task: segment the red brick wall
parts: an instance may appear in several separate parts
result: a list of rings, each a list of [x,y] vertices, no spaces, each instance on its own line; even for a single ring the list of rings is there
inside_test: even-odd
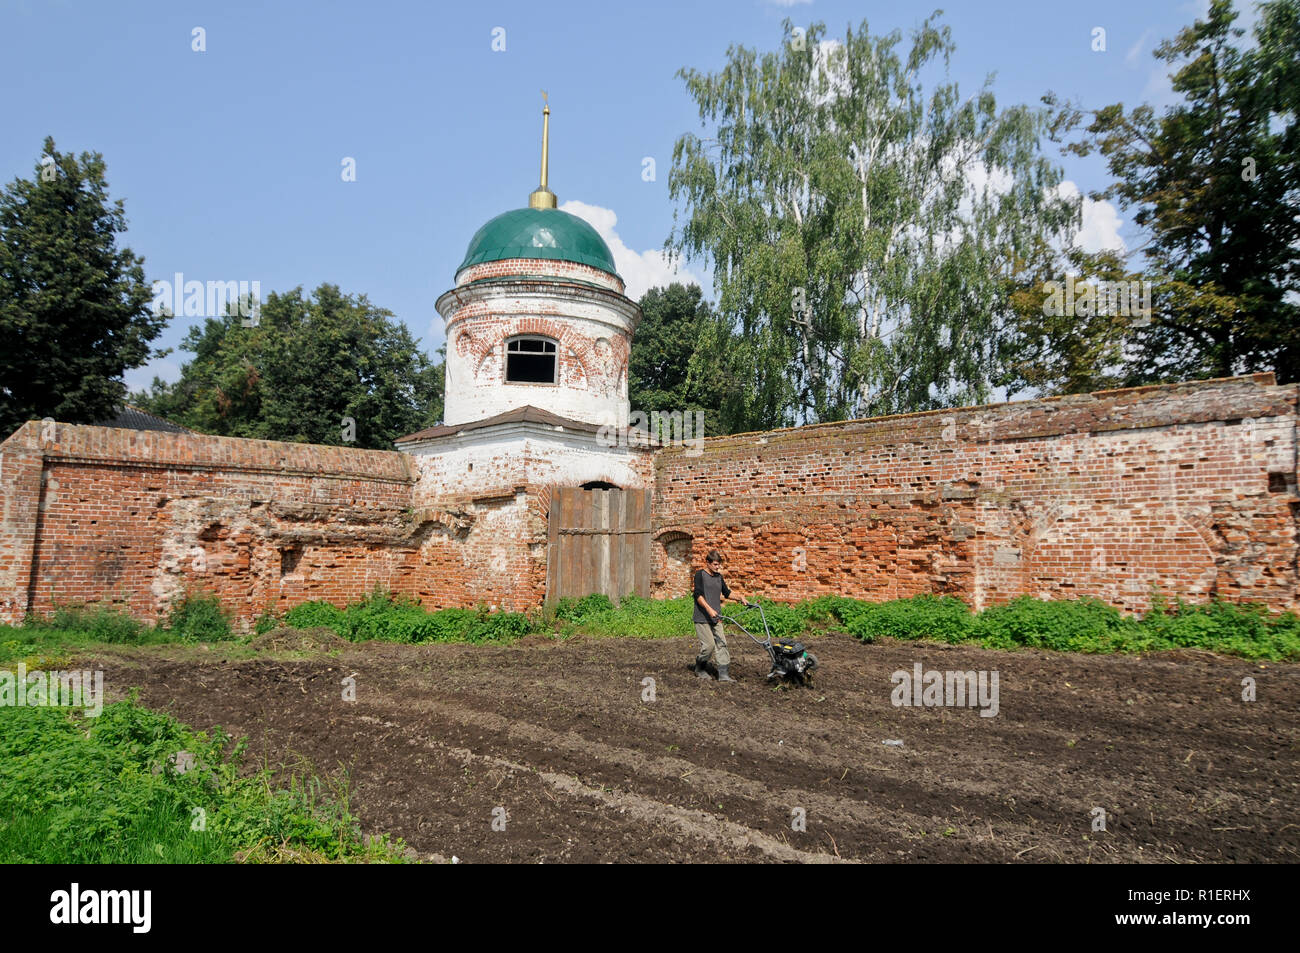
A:
[[[623,294],[624,284],[618,277],[590,266],[556,259],[505,259],[471,266],[457,275],[457,285],[461,286],[485,279],[516,276],[520,277],[543,276],[550,278],[566,278],[595,284]]]
[[[702,446],[661,449],[654,457],[654,591],[661,596],[681,593],[709,548],[723,550],[730,579],[743,591],[793,600],[831,592],[881,600],[922,593],[953,593],[978,607],[1026,594],[1059,597],[1095,595],[1128,609],[1145,609],[1154,585],[1170,596],[1262,601],[1276,608],[1298,608],[1297,388],[1258,376],[936,412],[707,439]],[[484,604],[519,610],[542,603],[549,476],[538,483],[521,459],[510,473],[485,468],[481,488],[416,485],[416,461],[403,453],[31,423],[0,444],[0,618],[11,622],[61,603],[108,602],[157,621],[189,589],[216,592],[245,628],[265,610],[279,611],[311,598],[345,604],[379,585],[418,597],[429,607]]]
[[[104,602],[122,606],[141,619],[162,619],[178,596],[190,590],[214,591],[245,626],[265,610],[279,610],[308,599],[326,599],[342,604],[381,584],[400,592],[412,589],[419,565],[419,521],[411,508],[414,479],[407,456],[398,453],[40,423],[26,424],[0,447],[0,462],[6,482],[5,509],[0,527],[0,595],[6,619],[19,620],[26,611],[46,613],[57,603]]]
[[[656,593],[675,596],[690,580],[674,552],[689,547],[694,567],[712,547],[724,552],[731,581],[742,589],[790,601],[834,592],[878,601],[924,593],[951,593],[979,608],[1024,594],[1052,597],[1093,595],[1130,610],[1148,609],[1153,586],[1172,596],[1259,601],[1276,608],[1298,608],[1296,386],[1275,386],[1270,374],[1245,378],[1145,388],[900,416],[709,439],[698,456],[681,447],[662,451],[656,456],[654,579]]]

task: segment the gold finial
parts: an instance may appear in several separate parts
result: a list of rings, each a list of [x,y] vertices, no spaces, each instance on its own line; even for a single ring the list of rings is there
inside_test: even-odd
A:
[[[543,138],[541,160],[540,185],[538,189],[531,193],[529,199],[529,207],[537,209],[553,209],[557,207],[557,200],[555,194],[548,189],[549,116],[550,112],[547,91],[541,90],[544,100],[543,119]]]

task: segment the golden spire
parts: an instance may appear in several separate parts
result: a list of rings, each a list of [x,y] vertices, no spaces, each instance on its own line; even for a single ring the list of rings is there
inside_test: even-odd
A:
[[[549,116],[550,112],[547,94],[543,89],[544,104],[543,116],[544,118],[541,160],[540,187],[529,195],[529,208],[540,209],[553,209],[557,207],[557,200],[555,194],[549,190],[548,183]]]

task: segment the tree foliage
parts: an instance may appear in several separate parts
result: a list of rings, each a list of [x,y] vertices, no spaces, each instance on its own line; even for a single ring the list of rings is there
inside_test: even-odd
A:
[[[1129,270],[1123,255],[1113,249],[1090,253],[1075,245],[1062,249],[1042,244],[1027,258],[1017,260],[1006,282],[1007,308],[997,332],[998,372],[993,381],[1011,395],[1027,390],[1040,394],[1082,393],[1125,386],[1125,363],[1131,356],[1127,348],[1134,327],[1145,318],[1133,309],[1148,300],[1137,290],[1146,277]],[[1062,286],[1066,280],[1075,282],[1078,290],[1087,293],[1113,284],[1135,291],[1120,307],[1113,307],[1110,298],[1097,293],[1096,298],[1067,311],[1048,308],[1049,288]]]
[[[1145,104],[1127,111],[1121,103],[1092,110],[1046,98],[1057,111],[1052,134],[1063,140],[1082,132],[1066,149],[1082,156],[1097,150],[1106,160],[1114,182],[1092,197],[1118,200],[1148,237],[1141,247],[1146,275],[1154,282],[1154,318],[1148,326],[1133,326],[1120,378],[1127,384],[1228,375],[1273,369],[1284,382],[1300,377],[1300,229],[1300,0],[1274,0],[1260,5],[1254,45],[1244,45],[1231,0],[1213,0],[1207,15],[1156,48],[1154,55],[1171,66],[1172,87],[1182,100],[1162,113]]]
[[[306,298],[300,287],[284,294],[270,293],[254,324],[232,305],[225,316],[191,329],[182,347],[195,355],[173,385],[155,379],[150,393],[134,395],[135,403],[147,410],[200,431],[221,435],[391,450],[394,439],[439,421],[443,412],[443,365],[433,365],[392,313],[370,303],[366,296],[343,295],[337,286],[324,283]]]
[[[733,404],[735,395],[727,390],[727,380],[721,370],[720,358],[726,348],[710,347],[710,331],[716,324],[716,316],[697,284],[685,285],[675,282],[664,288],[652,288],[638,301],[644,315],[633,337],[629,362],[629,401],[632,412],[705,412],[705,434],[725,433],[722,407]]]
[[[0,440],[27,420],[48,417],[68,423],[88,423],[111,416],[125,394],[123,372],[144,364],[154,355],[149,344],[161,333],[167,319],[150,311],[150,291],[144,279],[143,259],[117,244],[117,235],[126,230],[123,200],[109,201],[104,159],[100,153],[60,154],[49,137],[32,180],[17,178],[0,195]]]
[[[736,334],[728,349],[726,373],[739,400],[732,427],[757,428],[986,401],[997,354],[993,334],[1007,303],[1007,277],[1041,242],[1062,239],[1078,221],[1078,206],[1057,189],[1061,172],[1038,150],[1048,111],[1018,106],[999,110],[989,81],[965,99],[945,75],[954,41],[935,15],[920,24],[906,48],[899,33],[872,37],[865,22],[832,43],[819,23],[800,33],[787,20],[781,50],[763,53],[732,46],[721,72],[679,71],[712,137],[685,134],[676,144],[669,192],[684,205],[684,215],[667,243],[671,251],[712,261],[723,331]]]

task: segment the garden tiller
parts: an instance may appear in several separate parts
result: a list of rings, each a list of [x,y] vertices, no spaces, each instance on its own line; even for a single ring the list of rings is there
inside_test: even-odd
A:
[[[773,638],[761,604],[746,602],[744,611],[757,609],[763,626],[764,638],[760,639],[751,633],[739,620],[732,616],[722,616],[722,621],[730,624],[748,636],[756,643],[766,649],[771,662],[771,668],[767,676],[767,680],[788,680],[797,684],[812,685],[812,674],[819,664],[816,656],[806,650],[802,642],[790,639]]]

